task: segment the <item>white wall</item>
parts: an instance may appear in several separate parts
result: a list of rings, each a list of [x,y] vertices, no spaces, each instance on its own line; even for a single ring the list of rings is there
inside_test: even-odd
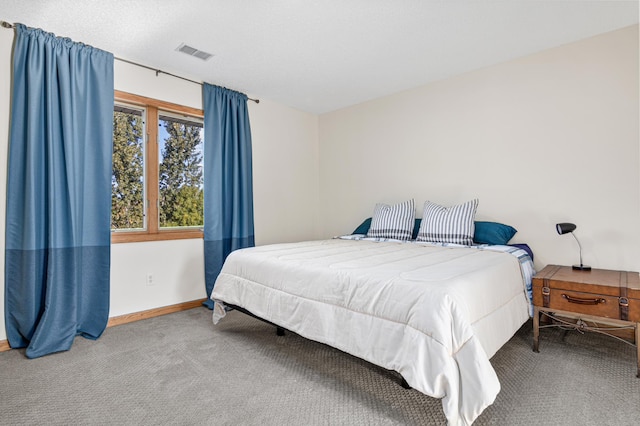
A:
[[[262,99],[259,104],[249,102],[253,146],[255,227],[257,244],[317,238],[319,226],[318,205],[318,120],[316,115],[301,112]],[[203,240],[187,240],[118,244],[112,244],[110,317],[117,316],[205,297],[203,251]],[[202,108],[201,86],[168,76],[116,61],[115,66],[115,89],[197,108]],[[13,31],[1,30],[0,35],[0,81],[0,163],[5,171],[0,174],[0,249],[4,253],[4,228],[9,110],[10,64]],[[4,286],[0,293],[0,340],[7,339],[4,324]],[[154,274],[154,286],[146,286],[146,273]],[[0,256],[0,272],[4,278],[4,256]]]
[[[320,116],[320,196],[325,236],[349,232],[372,213],[375,202],[397,202],[412,198],[416,199],[418,217],[422,217],[422,205],[426,199],[446,205],[456,204],[476,197],[480,200],[477,219],[507,223],[519,230],[513,242],[526,242],[534,249],[537,268],[549,263],[570,264],[579,262],[577,244],[571,236],[558,236],[553,224],[564,221],[577,223],[576,234],[583,246],[584,263],[595,267],[640,270],[640,174],[638,86],[638,25],[567,45]]]
[[[199,239],[187,240],[117,244],[112,244],[110,317],[116,316],[206,297],[204,286],[203,240]],[[115,89],[196,108],[202,108],[201,87],[192,83],[162,74],[156,77],[155,72],[115,60]],[[147,272],[153,274],[154,285],[148,286],[145,281]]]
[[[6,180],[8,149],[8,141],[10,112],[11,62],[10,60],[12,51],[13,37],[13,32],[0,28],[0,141],[0,249],[1,253],[0,258],[0,280],[2,284],[0,288],[0,340],[6,340],[5,320],[4,311],[5,304],[4,299],[4,276],[5,258],[4,254],[5,242],[6,193]]]
[[[319,203],[319,172],[318,119],[316,115],[302,112],[262,99],[258,105],[250,103],[250,116],[252,131],[255,233],[257,245],[279,242],[291,242],[318,238],[320,226]]]

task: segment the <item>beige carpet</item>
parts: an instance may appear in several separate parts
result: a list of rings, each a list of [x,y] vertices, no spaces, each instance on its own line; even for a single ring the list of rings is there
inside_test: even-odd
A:
[[[275,328],[234,311],[217,326],[212,325],[209,311],[203,307],[108,329],[97,342],[77,338],[71,351],[33,360],[25,359],[22,349],[0,353],[0,425],[136,424],[287,425],[433,425],[445,424],[440,401],[401,387],[397,375],[331,348],[288,333],[283,337],[275,336]],[[542,330],[540,354],[531,351],[531,326],[529,322],[491,359],[503,387],[495,403],[484,412],[475,425],[640,425],[640,379],[636,379],[635,348],[596,334],[564,333],[558,330]]]

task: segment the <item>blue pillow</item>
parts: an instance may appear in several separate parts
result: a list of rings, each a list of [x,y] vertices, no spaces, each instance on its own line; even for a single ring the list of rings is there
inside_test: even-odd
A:
[[[353,234],[362,234],[366,235],[369,229],[371,224],[372,219],[371,217],[366,219],[365,218],[364,222],[359,225],[352,233]]]
[[[417,237],[421,223],[421,219],[416,217],[414,227],[412,234],[412,238],[414,241]]]
[[[494,222],[476,221],[475,224],[474,242],[480,244],[502,245],[506,245],[512,237],[516,234],[517,230],[508,225]]]

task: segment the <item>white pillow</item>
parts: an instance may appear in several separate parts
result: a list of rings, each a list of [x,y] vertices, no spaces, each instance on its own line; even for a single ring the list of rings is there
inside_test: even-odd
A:
[[[427,200],[424,205],[423,216],[416,241],[451,243],[467,245],[472,245],[475,228],[474,220],[478,204],[478,199],[474,199],[465,203],[450,207],[444,207]]]
[[[379,203],[375,206],[370,228],[367,233],[367,237],[389,238],[401,240],[411,240],[415,217],[414,199],[405,202],[393,205]]]

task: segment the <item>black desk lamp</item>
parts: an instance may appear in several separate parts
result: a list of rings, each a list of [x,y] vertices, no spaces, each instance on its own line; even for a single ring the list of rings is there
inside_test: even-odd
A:
[[[575,239],[578,244],[579,248],[580,258],[580,264],[572,266],[573,270],[590,271],[592,267],[585,265],[583,265],[582,260],[582,249],[581,245],[579,241],[573,232],[576,228],[576,225],[572,223],[557,223],[556,226],[557,233],[561,235],[568,233],[571,233]]]

